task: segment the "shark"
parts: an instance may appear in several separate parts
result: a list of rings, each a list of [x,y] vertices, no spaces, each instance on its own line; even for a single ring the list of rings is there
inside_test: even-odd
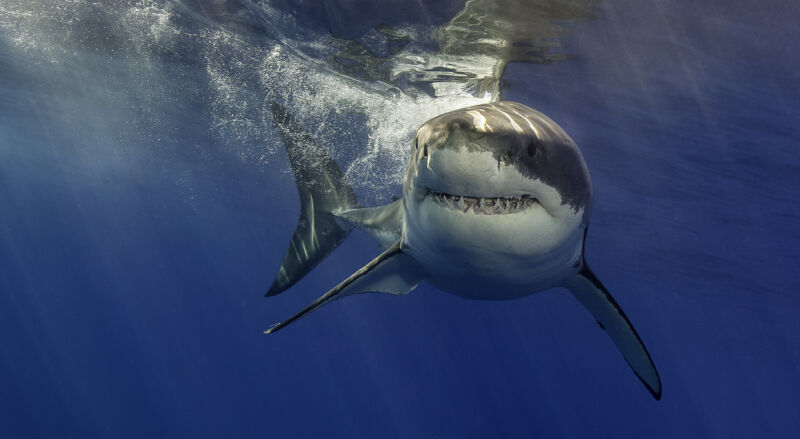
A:
[[[587,264],[585,246],[593,200],[593,191],[589,171],[579,147],[559,125],[542,113],[518,102],[502,101],[472,106],[438,115],[419,126],[412,140],[410,155],[403,179],[402,196],[385,206],[361,207],[344,174],[327,149],[315,141],[281,104],[271,103],[274,122],[283,140],[301,201],[300,218],[277,275],[265,296],[274,296],[289,289],[321,262],[357,227],[376,240],[383,252],[289,318],[269,328],[265,333],[274,333],[328,303],[353,294],[368,293],[406,295],[424,281],[442,291],[465,298],[483,300],[511,300],[554,288],[565,288],[579,301],[609,336],[635,374],[657,401],[662,396],[661,380],[651,356],[622,308]]]

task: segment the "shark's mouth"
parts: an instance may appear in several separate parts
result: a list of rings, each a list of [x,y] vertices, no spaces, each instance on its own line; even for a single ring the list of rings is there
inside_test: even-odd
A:
[[[539,203],[536,198],[526,195],[515,197],[488,197],[484,198],[455,195],[440,192],[430,191],[429,195],[433,202],[441,206],[461,211],[466,213],[471,211],[475,214],[492,215],[497,215],[518,213],[530,208]]]

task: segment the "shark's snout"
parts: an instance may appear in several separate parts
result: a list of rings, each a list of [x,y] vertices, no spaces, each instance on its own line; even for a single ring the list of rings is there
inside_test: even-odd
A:
[[[430,120],[418,129],[413,142],[414,151],[409,165],[411,177],[416,177],[418,184],[433,191],[473,197],[506,197],[528,195],[539,199],[551,211],[561,204],[576,212],[590,209],[592,196],[589,175],[581,153],[563,129],[545,115],[520,104],[501,102],[481,105],[444,114]],[[540,193],[543,186],[558,192],[558,198],[543,199]]]

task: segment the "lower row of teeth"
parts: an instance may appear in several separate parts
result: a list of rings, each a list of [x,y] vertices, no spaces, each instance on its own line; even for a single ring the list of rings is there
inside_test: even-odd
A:
[[[476,214],[484,214],[488,215],[514,213],[521,211],[534,205],[538,200],[527,196],[515,197],[505,197],[483,198],[459,196],[436,192],[430,192],[431,197],[437,204],[466,212],[471,211]]]

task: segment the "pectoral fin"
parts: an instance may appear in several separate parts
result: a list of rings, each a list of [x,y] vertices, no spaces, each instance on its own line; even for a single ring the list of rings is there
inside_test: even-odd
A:
[[[655,398],[656,400],[660,399],[662,390],[659,376],[655,366],[645,346],[632,325],[620,307],[608,291],[585,264],[581,272],[566,285],[573,294],[594,317],[611,338],[629,365]]]
[[[264,333],[268,334],[275,332],[320,307],[339,298],[358,293],[374,292],[398,295],[404,295],[411,291],[424,279],[425,275],[418,263],[401,249],[401,241],[398,240],[395,244],[329,291],[321,296],[306,307],[285,321],[273,326]]]

